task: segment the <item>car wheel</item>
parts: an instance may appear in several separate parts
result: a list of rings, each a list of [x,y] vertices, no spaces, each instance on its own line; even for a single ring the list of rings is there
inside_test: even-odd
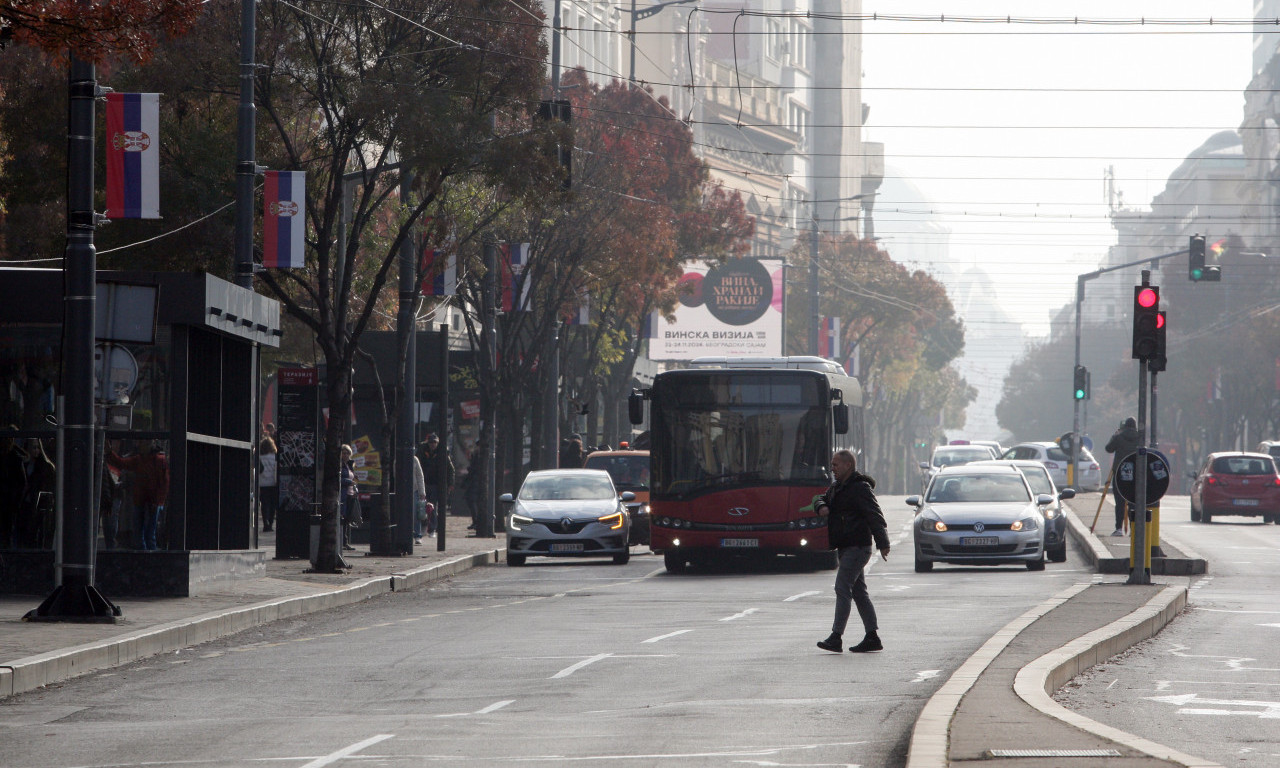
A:
[[[630,551],[613,556],[613,563],[617,565],[625,565],[629,562],[630,556]]]
[[[1201,513],[1199,509],[1193,504],[1190,507],[1190,518],[1192,522],[1200,522],[1201,518]]]
[[[922,573],[931,572],[933,569],[933,562],[924,560],[916,559],[915,562],[915,572]]]
[[[1212,515],[1207,509],[1202,509],[1200,515],[1200,522],[1207,524],[1210,524],[1212,521]]]
[[[1065,562],[1067,558],[1067,546],[1065,542],[1064,543],[1048,552],[1049,561],[1057,563]]]
[[[508,566],[515,567],[524,566],[527,557],[523,554],[519,554],[507,553],[506,559]]]
[[[687,569],[687,562],[683,554],[670,551],[664,552],[664,565],[667,571],[671,573],[684,573]]]
[[[1033,561],[1027,561],[1026,566],[1027,570],[1032,571],[1044,571],[1046,566],[1043,558]]]

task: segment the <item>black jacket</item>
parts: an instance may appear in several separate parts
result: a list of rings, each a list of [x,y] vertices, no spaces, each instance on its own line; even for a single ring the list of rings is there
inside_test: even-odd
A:
[[[832,485],[818,502],[828,506],[828,542],[831,550],[852,546],[870,546],[874,543],[877,549],[889,549],[886,521],[873,492],[875,480],[855,471],[845,482]]]
[[[1140,442],[1139,434],[1137,428],[1125,426],[1119,429],[1114,433],[1105,445],[1105,451],[1115,454],[1113,464],[1131,454],[1136,453]]]

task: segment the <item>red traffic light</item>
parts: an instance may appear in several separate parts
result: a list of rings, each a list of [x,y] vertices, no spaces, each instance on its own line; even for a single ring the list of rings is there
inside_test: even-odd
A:
[[[1136,295],[1136,301],[1138,305],[1144,308],[1150,308],[1158,305],[1158,293],[1154,290],[1150,288],[1144,288]]]
[[[1165,315],[1164,311],[1157,314],[1156,325],[1156,329],[1163,329],[1165,325],[1166,321]]]

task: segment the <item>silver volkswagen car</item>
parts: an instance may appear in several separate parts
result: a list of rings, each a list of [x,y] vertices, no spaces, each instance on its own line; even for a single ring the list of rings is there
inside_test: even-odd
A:
[[[1050,494],[1033,494],[1024,475],[1011,465],[969,465],[942,468],[932,478],[923,497],[911,496],[906,502],[918,510],[913,524],[916,572],[929,572],[935,562],[964,565],[995,565],[1024,563],[1029,570],[1043,570],[1045,566],[1045,539],[1046,521],[1043,510],[1056,500]]]
[[[507,562],[509,566],[523,566],[528,556],[612,557],[615,564],[626,564],[629,560],[630,519],[625,503],[634,500],[634,492],[624,492],[619,495],[608,473],[602,470],[561,469],[529,472],[517,495],[503,494],[499,500],[511,506],[506,520]]]

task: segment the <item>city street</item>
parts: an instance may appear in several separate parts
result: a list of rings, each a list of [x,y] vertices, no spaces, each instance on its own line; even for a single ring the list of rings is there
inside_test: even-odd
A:
[[[965,659],[1006,623],[1058,591],[1094,577],[1075,557],[1035,574],[1022,567],[964,568],[941,566],[928,575],[913,573],[908,525],[911,509],[894,496],[882,499],[895,548],[888,562],[874,563],[869,578],[887,651],[871,655],[827,654],[813,647],[830,630],[832,572],[794,572],[781,568],[668,575],[657,557],[640,553],[622,568],[603,561],[533,559],[523,569],[491,565],[424,589],[378,598],[350,608],[293,620],[13,698],[3,703],[6,766],[242,765],[262,761],[298,766],[345,765],[372,759],[383,765],[510,763],[516,756],[531,762],[646,765],[903,765],[911,727],[927,699]],[[845,640],[859,640],[856,613]]]
[[[1232,766],[1275,766],[1280,759],[1280,662],[1275,651],[1280,632],[1280,611],[1274,598],[1280,588],[1280,526],[1263,524],[1259,518],[1218,517],[1209,525],[1190,522],[1187,496],[1165,497],[1161,507],[1161,532],[1195,549],[1209,561],[1209,574],[1192,581],[1187,610],[1158,636],[1079,677],[1056,698],[1069,708],[1104,723],[1158,741],[1185,752]]]

